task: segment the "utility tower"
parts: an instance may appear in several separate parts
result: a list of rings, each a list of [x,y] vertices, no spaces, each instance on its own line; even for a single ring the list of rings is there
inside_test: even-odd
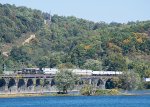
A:
[[[50,26],[51,24],[51,10],[48,15],[47,21],[47,25]]]

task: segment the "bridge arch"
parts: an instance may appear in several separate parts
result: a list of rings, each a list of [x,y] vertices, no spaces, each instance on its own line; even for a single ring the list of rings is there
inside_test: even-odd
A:
[[[81,78],[78,83],[79,85],[83,85],[84,83],[84,82]]]
[[[113,78],[109,78],[106,82],[105,87],[107,89],[111,89],[115,88]]]
[[[43,86],[44,87],[45,87],[49,86],[50,82],[48,79],[44,79],[43,83],[44,81]]]
[[[0,91],[3,91],[5,88],[6,83],[5,79],[1,78],[3,79],[0,79]]]
[[[34,85],[34,84],[32,79],[28,79],[27,83],[27,87],[30,87]]]
[[[36,79],[36,86],[40,86],[41,84],[40,79]]]
[[[53,78],[51,81],[51,84],[49,85],[54,86],[55,84],[55,80]]]
[[[9,81],[8,86],[8,88],[10,88],[16,85],[15,79],[13,78],[12,77]]]
[[[24,86],[25,86],[25,82],[24,79],[19,79],[18,84],[18,88],[20,88]]]
[[[104,83],[102,79],[98,79],[97,83],[97,87],[98,86],[104,85]]]
[[[44,86],[48,86],[50,83],[47,79],[44,79]]]

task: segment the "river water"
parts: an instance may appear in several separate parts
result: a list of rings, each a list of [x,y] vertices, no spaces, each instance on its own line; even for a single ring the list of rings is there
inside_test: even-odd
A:
[[[62,97],[52,97],[54,96],[48,97],[27,97],[9,98],[0,98],[0,107],[150,107],[150,96],[144,95],[146,96],[76,96],[70,97],[72,96]]]

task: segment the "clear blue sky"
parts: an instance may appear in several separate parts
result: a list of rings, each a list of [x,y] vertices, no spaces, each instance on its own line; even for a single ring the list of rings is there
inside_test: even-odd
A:
[[[29,7],[33,9],[37,9],[47,12],[51,11],[53,13],[51,14],[56,14],[66,16],[76,16],[76,17],[85,19],[97,22],[102,21],[108,22],[108,23],[113,21],[118,22],[124,23],[124,22],[140,20],[141,21],[146,20],[150,20],[150,0],[0,0],[0,3],[5,4],[5,3],[14,4],[17,6],[25,6]]]

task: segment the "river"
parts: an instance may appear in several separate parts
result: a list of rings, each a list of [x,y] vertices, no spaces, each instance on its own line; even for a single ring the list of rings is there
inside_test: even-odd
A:
[[[9,98],[0,98],[0,107],[150,107],[150,96],[146,96],[146,95],[144,96],[76,96],[70,97],[72,96],[62,97],[55,97],[51,96],[47,97],[27,97]]]

